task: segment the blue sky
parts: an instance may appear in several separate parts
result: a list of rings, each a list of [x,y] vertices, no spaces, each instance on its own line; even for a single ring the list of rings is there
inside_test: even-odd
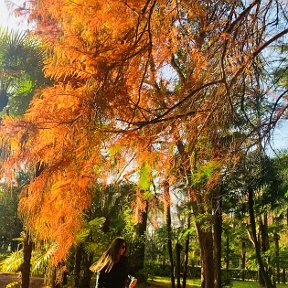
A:
[[[287,119],[285,122],[283,121],[276,127],[275,131],[272,132],[273,140],[272,138],[271,144],[272,144],[274,149],[288,149],[288,130]]]

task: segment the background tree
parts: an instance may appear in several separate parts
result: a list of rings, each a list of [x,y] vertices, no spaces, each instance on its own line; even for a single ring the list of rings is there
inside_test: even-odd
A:
[[[0,80],[1,94],[0,99],[0,111],[6,110],[4,111],[10,115],[17,116],[22,115],[27,109],[31,99],[37,88],[40,88],[46,81],[42,70],[43,68],[43,61],[44,53],[35,37],[29,36],[24,32],[10,31],[6,31],[0,28],[0,69],[1,73]]]
[[[0,30],[0,69],[1,73],[0,78],[0,110],[3,115],[9,115],[13,117],[20,117],[27,110],[29,103],[37,88],[46,83],[42,69],[43,67],[43,59],[44,53],[36,39],[24,33]],[[22,280],[21,287],[25,288],[29,287],[30,267],[30,263],[32,252],[32,241],[28,229],[25,234],[23,249],[23,264],[21,267]],[[2,141],[1,155],[4,159],[13,151],[13,147],[5,141]],[[14,197],[18,198],[21,190],[29,180],[29,176],[24,174],[28,171],[22,172],[19,173],[23,177],[18,179],[20,188]],[[8,181],[2,185],[9,185]],[[15,185],[12,180],[13,186]]]

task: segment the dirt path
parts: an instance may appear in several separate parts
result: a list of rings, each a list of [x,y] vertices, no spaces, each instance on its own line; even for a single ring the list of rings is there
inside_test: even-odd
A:
[[[20,288],[20,278],[18,274],[4,273],[0,273],[0,288],[5,288],[7,284],[12,283],[18,282],[19,284],[19,285],[15,286],[12,287],[15,288]],[[33,276],[30,280],[30,288],[40,288],[44,287],[43,280],[42,278],[34,277]]]

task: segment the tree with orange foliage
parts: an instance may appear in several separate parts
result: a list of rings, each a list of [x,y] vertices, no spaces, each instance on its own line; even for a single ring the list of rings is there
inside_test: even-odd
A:
[[[9,172],[26,165],[27,169],[41,162],[44,168],[22,194],[21,207],[29,225],[37,236],[45,240],[52,240],[60,246],[55,257],[56,262],[65,257],[74,240],[75,233],[81,226],[81,214],[91,203],[91,185],[96,182],[105,183],[137,173],[145,164],[160,179],[172,181],[184,181],[196,218],[204,214],[206,220],[196,221],[202,256],[202,287],[220,287],[219,238],[222,230],[218,231],[207,220],[220,211],[221,187],[222,169],[238,159],[239,154],[266,136],[285,111],[278,100],[271,111],[264,111],[261,125],[255,121],[250,103],[260,94],[270,100],[270,92],[259,71],[265,64],[261,55],[266,48],[288,33],[288,29],[280,25],[281,15],[285,15],[287,8],[283,1],[227,1],[129,0],[36,0],[29,2],[31,7],[30,19],[36,22],[36,32],[47,51],[45,74],[55,81],[54,85],[36,94],[29,110],[22,120],[6,119],[2,128],[2,135],[14,143],[12,156],[4,167],[7,179],[12,177]],[[204,187],[195,187],[192,179],[208,161],[213,167]],[[179,173],[171,177],[176,168]]]

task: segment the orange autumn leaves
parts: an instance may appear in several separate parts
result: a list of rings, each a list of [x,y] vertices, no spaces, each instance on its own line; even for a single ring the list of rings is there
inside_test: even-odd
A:
[[[39,91],[32,101],[29,109],[22,120],[6,120],[1,134],[14,143],[11,154],[4,167],[9,170],[22,168],[31,174],[31,181],[22,194],[20,207],[35,237],[54,242],[60,246],[55,257],[56,262],[64,257],[75,240],[75,234],[81,226],[82,213],[91,203],[93,186],[96,182],[103,184],[116,179],[129,179],[132,174],[136,174],[147,165],[152,176],[166,179],[168,175],[172,181],[178,181],[175,170],[182,165],[189,165],[189,156],[185,160],[175,157],[179,141],[186,145],[185,155],[190,155],[201,135],[209,144],[213,135],[206,127],[213,123],[215,130],[221,131],[228,129],[231,109],[223,74],[221,63],[223,39],[222,29],[229,21],[226,14],[220,14],[219,19],[208,22],[210,5],[202,1],[171,1],[70,0],[34,0],[30,17],[37,25],[35,33],[39,36],[47,53],[45,61],[45,75],[54,80],[54,85]],[[242,62],[241,46],[233,61],[235,72]],[[238,48],[227,42],[225,49],[231,53]],[[143,201],[139,195],[137,205],[143,210]],[[39,163],[44,166],[40,174],[35,170]]]

